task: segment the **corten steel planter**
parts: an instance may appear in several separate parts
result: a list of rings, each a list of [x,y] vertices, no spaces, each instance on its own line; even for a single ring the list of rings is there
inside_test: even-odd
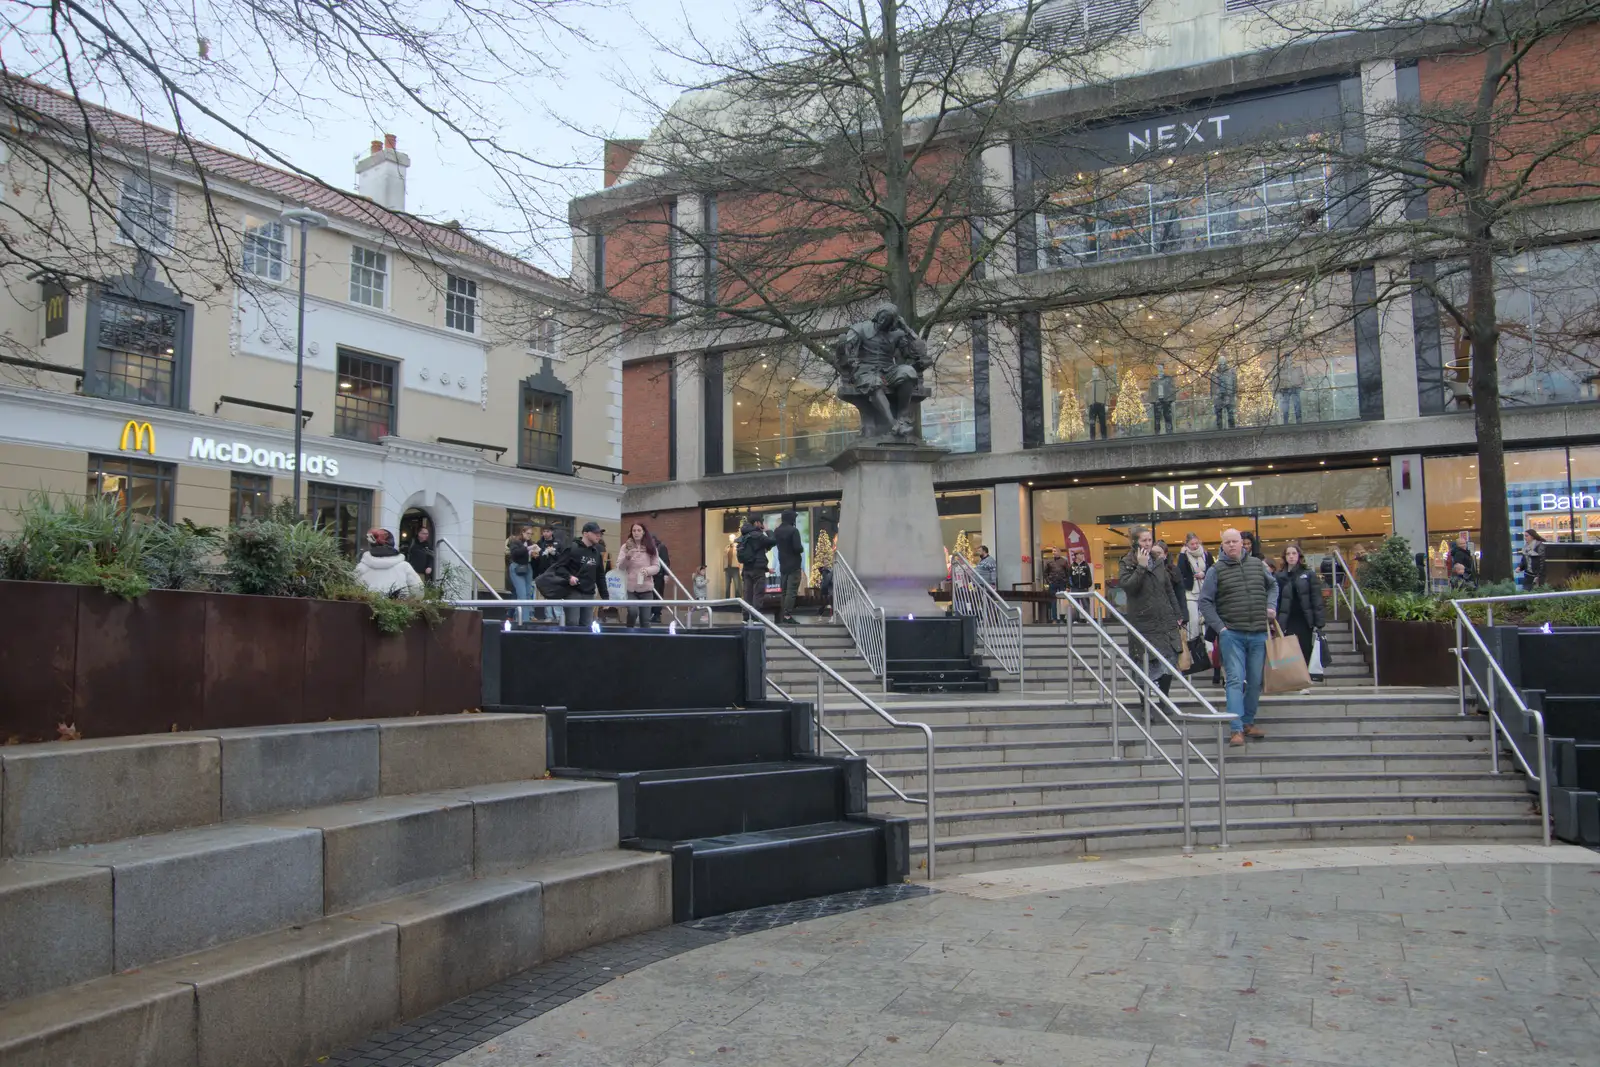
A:
[[[8,621],[0,646],[0,743],[55,740],[64,724],[85,738],[331,720],[455,713],[477,707],[481,684],[481,618],[476,611],[451,611],[436,629],[419,622],[400,635],[382,635],[364,603],[157,590],[129,602],[93,588],[66,584],[0,581],[0,616]]]
[[[1452,687],[1457,684],[1457,669],[1452,651],[1455,641],[1454,626],[1448,623],[1399,621],[1379,618],[1376,622],[1377,638],[1380,651],[1378,671],[1378,684],[1388,686]]]

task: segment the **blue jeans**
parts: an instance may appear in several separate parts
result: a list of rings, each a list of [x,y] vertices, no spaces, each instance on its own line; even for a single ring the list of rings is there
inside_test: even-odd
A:
[[[1233,717],[1232,730],[1238,732],[1253,724],[1256,716],[1262,684],[1267,638],[1266,631],[1247,632],[1228,629],[1220,634],[1220,648],[1226,679],[1226,711]]]
[[[512,564],[509,569],[515,600],[534,600],[532,583],[533,577],[531,564]],[[515,610],[517,624],[523,624],[527,619],[529,609],[520,607]]]

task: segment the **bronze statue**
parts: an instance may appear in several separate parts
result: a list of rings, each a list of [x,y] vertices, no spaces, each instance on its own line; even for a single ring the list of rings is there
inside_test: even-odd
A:
[[[841,378],[838,395],[861,410],[863,439],[891,437],[903,440],[917,440],[916,407],[930,392],[922,383],[922,375],[931,365],[925,342],[912,331],[894,306],[883,306],[869,320],[852,325],[833,345],[833,363]]]

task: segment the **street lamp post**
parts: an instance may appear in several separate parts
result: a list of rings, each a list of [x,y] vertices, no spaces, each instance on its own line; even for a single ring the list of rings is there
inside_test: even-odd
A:
[[[328,217],[308,208],[293,208],[282,212],[280,218],[285,222],[299,224],[299,276],[297,322],[297,348],[294,409],[294,432],[293,503],[294,512],[297,517],[301,514],[302,491],[303,381],[305,342],[306,283],[307,275],[307,241],[309,229],[327,226]]]

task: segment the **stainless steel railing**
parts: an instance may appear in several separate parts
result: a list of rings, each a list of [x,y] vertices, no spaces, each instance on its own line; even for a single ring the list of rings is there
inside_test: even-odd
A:
[[[951,557],[951,607],[954,614],[975,617],[977,634],[984,647],[1008,673],[1018,675],[1019,691],[1025,690],[1025,651],[1022,609],[1007,603],[1000,595],[964,556],[954,553]]]
[[[1067,630],[1069,695],[1071,701],[1074,660],[1084,668],[1109,703],[1112,758],[1120,758],[1119,720],[1126,719],[1145,740],[1150,751],[1166,762],[1181,779],[1184,847],[1191,850],[1194,840],[1191,794],[1190,756],[1191,752],[1217,781],[1218,795],[1219,847],[1228,848],[1226,757],[1227,739],[1224,726],[1233,717],[1218,710],[1098,591],[1068,594]],[[1164,668],[1205,711],[1185,711],[1156,684],[1150,670],[1152,662]],[[1214,765],[1189,738],[1188,723],[1214,723],[1217,730],[1217,753]],[[1122,624],[1139,650],[1143,665],[1110,634],[1090,609],[1097,606]],[[1075,616],[1095,634],[1094,667],[1076,646],[1074,638]],[[1157,718],[1178,737],[1178,756],[1175,760],[1152,735]],[[1122,699],[1121,681],[1127,680],[1143,711],[1142,717]]]
[[[448,549],[455,557],[493,597],[499,600],[504,599],[498,589],[491,585],[463,554],[446,538],[441,536],[437,540],[437,544]]]
[[[927,876],[930,881],[934,878],[937,837],[935,821],[936,794],[935,781],[936,770],[934,737],[931,727],[924,723],[904,721],[897,718],[762,613],[759,609],[740,598],[679,602],[683,607],[737,610],[797,651],[818,670],[818,685],[813,720],[817,733],[837,739],[823,722],[824,711],[823,694],[825,678],[830,678],[864,706],[893,728],[919,730],[924,736],[926,788],[922,799],[894,790],[904,801],[925,806],[927,846]],[[488,600],[464,599],[452,601],[453,606],[466,608],[535,606],[573,608],[592,608],[615,607],[626,602],[592,599],[532,600]]]
[[[1466,613],[1465,605],[1486,605],[1486,625],[1493,627],[1494,604],[1600,595],[1600,590],[1573,590],[1493,597],[1465,598],[1452,601],[1455,617],[1455,645],[1452,651],[1457,660],[1460,715],[1467,715],[1467,687],[1469,683],[1490,717],[1491,772],[1499,774],[1499,734],[1504,734],[1513,755],[1527,777],[1537,785],[1542,819],[1543,844],[1551,844],[1549,793],[1548,750],[1543,712],[1528,707],[1517,688],[1513,685]],[[1534,721],[1538,771],[1534,771],[1512,732],[1508,730],[1500,713],[1499,696],[1503,691],[1510,700],[1514,709]],[[1487,670],[1487,692],[1467,663],[1468,647],[1465,638],[1470,638],[1483,657]]]
[[[691,601],[695,599],[694,594],[685,586],[666,562],[659,561],[662,572],[682,596],[666,601],[675,621],[679,619],[677,605],[682,601]],[[713,623],[713,614],[709,608],[687,608],[688,626],[693,627],[695,612],[704,610],[705,624],[709,628]],[[658,594],[658,599],[667,600]]]
[[[1339,617],[1339,606],[1342,599],[1346,605],[1352,622],[1352,651],[1359,654],[1361,641],[1365,639],[1371,651],[1371,664],[1374,689],[1378,687],[1378,665],[1379,655],[1375,609],[1362,592],[1354,572],[1337,547],[1331,548],[1335,561],[1332,606],[1332,617],[1336,622]]]
[[[880,679],[884,692],[889,691],[886,667],[886,617],[884,609],[875,605],[844,556],[836,551],[834,561],[833,605],[835,618],[846,627],[862,657],[874,675]]]

